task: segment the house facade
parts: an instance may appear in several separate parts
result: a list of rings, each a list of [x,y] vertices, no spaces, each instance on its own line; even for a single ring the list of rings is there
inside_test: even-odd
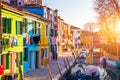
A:
[[[72,38],[72,45],[74,48],[78,48],[79,50],[80,46],[80,28],[79,28],[75,26],[71,26]]]
[[[57,45],[58,49],[58,53],[61,54],[62,54],[63,50],[62,49],[62,45],[63,47],[64,43],[62,39],[63,39],[63,28],[62,28],[64,20],[59,16],[57,17],[58,25],[58,30],[57,43],[58,47]]]
[[[57,41],[56,43],[58,33],[57,30],[58,30],[57,21],[57,10],[54,10],[48,7],[44,6],[44,17],[51,21],[50,26],[50,30],[49,37],[50,35],[49,39],[50,38],[49,42],[50,54],[51,59],[55,59],[55,54],[58,54],[56,48],[57,50]]]
[[[93,38],[94,40],[93,35],[92,33],[87,31],[82,31],[81,29],[81,39],[80,37],[81,47],[84,48],[93,48]]]
[[[23,24],[23,13],[22,11],[17,9],[18,8],[14,8],[5,4],[2,4],[2,48],[1,61],[1,65],[5,66],[4,67],[4,75],[12,73],[12,74],[16,74],[16,72],[19,77],[19,64],[20,66],[23,74],[24,71],[23,70],[23,58],[24,54],[23,47],[23,39],[22,32],[23,26],[22,28]]]

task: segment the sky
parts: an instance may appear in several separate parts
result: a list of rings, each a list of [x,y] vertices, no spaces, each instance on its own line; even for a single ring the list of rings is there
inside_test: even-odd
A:
[[[73,25],[82,29],[83,29],[85,23],[90,22],[95,22],[96,20],[96,14],[94,10],[93,9],[93,1],[95,0],[43,0],[43,5],[46,6],[47,6],[53,9],[58,9],[59,11],[58,13],[61,18],[64,19],[65,22],[71,25]]]

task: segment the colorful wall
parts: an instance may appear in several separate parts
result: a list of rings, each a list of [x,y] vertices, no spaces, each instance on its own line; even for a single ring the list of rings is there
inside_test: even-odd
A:
[[[2,12],[2,32],[3,30],[2,35],[2,50],[1,61],[1,65],[3,65],[5,69],[4,72],[4,74],[14,73],[12,74],[18,73],[19,76],[19,71],[18,67],[20,65],[18,65],[19,63],[17,62],[16,61],[17,58],[20,63],[21,68],[22,70],[22,74],[23,72],[23,56],[24,58],[23,54],[24,56],[23,45],[23,41],[22,30],[23,16],[22,11],[16,9],[9,6],[5,5],[2,4],[3,7]]]

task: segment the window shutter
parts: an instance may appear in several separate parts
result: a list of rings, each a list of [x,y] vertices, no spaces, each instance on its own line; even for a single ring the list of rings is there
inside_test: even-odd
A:
[[[2,29],[3,33],[6,33],[6,23],[7,19],[8,18],[4,17],[2,19]]]
[[[18,33],[18,21],[16,21],[16,36]]]
[[[28,52],[28,48],[24,48],[24,61],[27,61],[28,59],[28,54],[27,56]]]
[[[32,21],[32,33],[35,34],[35,21]]]
[[[39,27],[38,30],[38,35],[41,35],[40,27],[41,29],[40,24],[39,22],[38,27]]]
[[[22,34],[22,29],[23,25],[21,21],[20,23],[20,34]]]
[[[8,33],[11,33],[11,19],[9,17],[7,20],[8,24],[7,22],[8,26]]]
[[[23,65],[23,55],[22,54],[24,53],[20,52],[20,65]]]
[[[18,53],[16,53],[16,58],[18,58]],[[18,63],[16,63],[17,68],[18,67]]]
[[[8,54],[10,53],[6,54],[6,69],[10,69],[10,54]]]

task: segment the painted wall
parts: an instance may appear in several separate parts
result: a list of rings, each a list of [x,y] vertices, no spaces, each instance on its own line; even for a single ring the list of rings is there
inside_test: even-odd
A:
[[[31,68],[31,69],[35,69],[35,57],[36,59],[35,55],[36,55],[35,51],[38,51],[38,46],[34,45],[27,45],[28,51],[27,50],[28,54],[27,52],[28,60],[26,61],[24,61],[24,73],[29,72],[30,68],[30,63],[32,63]],[[31,57],[32,55],[32,60],[30,62],[30,51],[33,51]]]
[[[16,33],[16,29],[17,25],[16,21],[21,21],[22,23],[23,19],[23,16],[16,11],[11,10],[9,9],[8,11],[6,7],[5,9],[3,5],[2,14],[2,18],[5,17],[8,19],[11,19],[11,23],[9,22],[10,23],[6,23],[6,25],[10,25],[11,26],[11,30],[10,28],[10,26],[8,30],[10,30],[10,33],[3,33],[2,36],[3,41],[4,39],[3,43],[2,54],[3,58],[6,58],[7,60],[8,64],[6,65],[10,68],[6,68],[4,74],[9,74],[11,72],[15,73],[19,73],[18,67],[16,65],[17,63],[15,61],[16,57],[17,59],[16,55],[21,52],[21,56],[22,56],[20,60],[21,61],[22,61],[21,67],[22,69],[22,73],[24,72],[23,69],[23,53],[24,55],[23,48],[23,36],[19,34],[18,36]],[[16,43],[17,43],[16,45],[11,42],[13,39],[14,41],[13,37],[16,38]],[[4,57],[4,55],[8,55],[8,57]],[[6,63],[5,61],[6,61],[5,59],[4,62],[2,63]],[[3,29],[3,24],[2,27]],[[19,57],[20,59],[20,56]]]
[[[26,18],[26,22],[25,22],[27,25],[26,26],[27,32],[25,36],[24,34],[24,47],[27,48],[26,54],[27,58],[28,59],[24,61],[24,73],[29,72],[29,70],[34,69],[35,69],[36,57],[36,51],[38,51],[38,45],[33,42],[33,37],[38,35],[36,34],[35,34],[33,30],[34,28],[33,23],[34,25],[34,20],[33,20]],[[31,23],[29,24],[26,23]]]
[[[40,41],[38,45],[39,45],[38,48],[38,49],[40,53],[40,58],[41,62],[39,63],[39,67],[44,66],[45,65],[49,63],[50,54],[49,47],[49,38],[50,40],[49,35],[49,25],[45,25],[47,24],[44,22],[42,22],[40,27],[41,27],[40,37],[41,35],[40,40]],[[42,64],[42,55],[44,55],[43,57],[43,65]],[[44,53],[40,50],[44,49]],[[48,51],[47,53],[45,49],[48,49]],[[48,57],[45,56],[46,55],[48,55]],[[45,32],[48,31],[47,33]],[[48,27],[48,28],[47,29],[47,27]]]
[[[43,17],[44,15],[44,9],[42,8],[27,8],[27,7],[23,9],[33,13]]]

